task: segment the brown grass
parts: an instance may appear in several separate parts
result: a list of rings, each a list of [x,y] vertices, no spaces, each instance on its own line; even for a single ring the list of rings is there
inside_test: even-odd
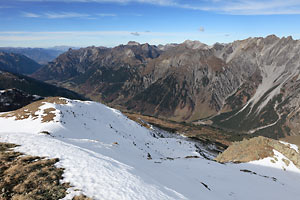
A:
[[[135,115],[128,115],[127,117],[132,120],[138,123],[142,126],[143,126],[148,129],[150,129],[150,125],[146,123],[137,116]]]
[[[44,110],[43,114],[44,114],[42,118],[42,122],[48,122],[53,121],[53,120],[55,117],[56,116],[55,113],[52,113],[57,110],[54,108],[48,108]]]
[[[81,196],[76,196],[71,200],[92,200],[92,199],[84,195],[79,195]]]
[[[0,115],[0,117],[10,118],[11,117],[15,117],[16,120],[21,120],[26,119],[31,117],[33,119],[37,119],[38,116],[35,113],[40,110],[40,107],[46,103],[46,102],[56,104],[67,104],[67,102],[66,100],[59,97],[51,97],[44,99],[30,104],[24,107],[14,111],[6,113]],[[55,114],[52,112],[56,110],[53,108],[47,108],[49,109],[45,109],[43,113],[42,122],[49,122],[54,120]]]
[[[66,195],[66,191],[69,186],[68,183],[60,184],[59,180],[62,179],[63,169],[61,168],[57,168],[53,165],[59,160],[57,159],[44,159],[40,157],[34,156],[21,156],[22,154],[18,152],[15,152],[10,149],[16,146],[16,145],[4,143],[0,143],[0,189],[0,199],[6,200],[11,199],[27,200],[40,199],[58,199],[62,198]]]
[[[59,161],[58,159],[46,159],[41,157],[24,155],[21,153],[13,151],[12,148],[16,147],[17,145],[5,143],[0,143],[0,200],[46,200],[56,200],[65,197],[67,189],[71,186],[67,183],[60,184],[60,180],[63,178],[62,175],[64,169],[55,167],[55,163]],[[76,200],[87,200],[91,199],[82,195],[74,198]]]
[[[139,123],[147,128],[150,128],[149,124],[141,123],[141,120],[160,128],[161,128],[170,132],[177,133],[185,134],[185,136],[199,139],[200,141],[207,142],[209,141],[214,143],[215,142],[220,144],[222,145],[218,147],[221,149],[231,144],[230,138],[226,135],[222,133],[222,132],[207,126],[199,126],[186,123],[180,123],[168,120],[156,118],[157,117],[146,116],[134,113],[125,112],[123,111],[124,114],[130,119]]]

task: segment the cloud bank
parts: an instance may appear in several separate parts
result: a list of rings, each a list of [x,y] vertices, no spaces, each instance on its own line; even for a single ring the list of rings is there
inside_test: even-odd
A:
[[[197,10],[202,11],[213,12],[222,14],[239,15],[281,15],[300,14],[300,0],[207,0],[197,1],[175,0],[16,0],[14,1],[47,2],[60,2],[95,3],[111,3],[126,4],[133,3],[150,4],[160,6],[175,7],[185,9]]]

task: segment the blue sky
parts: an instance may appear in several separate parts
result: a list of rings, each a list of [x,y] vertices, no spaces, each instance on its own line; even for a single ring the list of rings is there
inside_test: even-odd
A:
[[[300,0],[0,0],[0,46],[41,47],[47,47],[59,45],[78,46],[114,46],[126,43],[133,40],[142,43],[147,42],[153,44],[180,43],[187,39],[200,41],[207,44],[212,44],[216,42],[229,42],[250,37],[265,36],[271,34],[275,34],[281,37],[290,35],[296,39],[300,38]]]

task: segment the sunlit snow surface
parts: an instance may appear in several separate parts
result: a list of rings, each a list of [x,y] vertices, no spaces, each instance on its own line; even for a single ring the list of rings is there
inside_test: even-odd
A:
[[[299,153],[299,149],[297,145],[288,143],[283,141],[281,141],[279,142],[288,146],[293,149]]]
[[[60,159],[58,166],[65,168],[64,181],[70,182],[73,187],[68,190],[69,194],[65,199],[71,199],[74,195],[82,193],[95,199],[187,199],[219,200],[234,199],[240,200],[267,199],[298,199],[300,195],[300,171],[292,163],[288,166],[282,161],[283,155],[275,151],[278,161],[274,163],[269,158],[245,164],[220,164],[201,157],[195,145],[202,147],[195,143],[179,136],[174,137],[170,134],[163,133],[159,134],[149,130],[130,120],[118,111],[98,103],[67,100],[69,104],[61,105],[45,103],[37,113],[40,117],[35,120],[31,119],[19,120],[13,118],[0,118],[0,141],[13,143],[22,145],[16,149],[28,154]],[[56,116],[52,122],[42,123],[43,110],[49,108],[56,108],[54,112]],[[43,131],[48,131],[51,135],[40,134]],[[184,158],[187,156],[198,156],[201,158]],[[211,155],[204,150],[208,157]],[[152,159],[147,159],[150,155]]]

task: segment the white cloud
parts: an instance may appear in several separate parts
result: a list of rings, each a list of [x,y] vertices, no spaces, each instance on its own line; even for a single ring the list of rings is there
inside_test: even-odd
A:
[[[82,3],[86,2],[105,3],[119,3],[124,4],[133,2],[142,3],[152,4],[159,5],[172,5],[176,3],[175,0],[18,0],[20,1],[37,2],[84,2]]]
[[[291,14],[300,14],[300,0],[207,0],[208,3],[200,5],[198,4],[179,4],[176,6],[183,8],[197,10],[216,12],[218,13],[236,15],[268,15]]]
[[[97,16],[104,17],[116,17],[117,15],[113,13],[100,13],[98,14],[97,15]]]
[[[33,40],[46,39],[44,38],[51,39],[62,38],[69,39],[70,37],[75,38],[99,37],[100,36],[127,36],[132,35],[139,36],[143,35],[144,36],[161,36],[165,37],[172,36],[180,36],[184,35],[191,36],[198,36],[197,32],[193,33],[189,33],[179,32],[178,33],[172,32],[149,32],[145,31],[145,32],[123,31],[71,31],[49,32],[41,32],[13,31],[8,31],[4,32],[0,32],[0,40],[12,40],[16,39],[21,41],[23,37],[24,40]]]
[[[263,15],[282,14],[300,14],[300,1],[298,0],[266,0],[262,1],[256,0],[248,1],[250,0],[241,0],[237,2],[230,1],[222,7],[222,10],[226,13],[234,14],[253,15]]]
[[[24,12],[23,15],[23,17],[32,18],[38,18],[42,16],[39,15],[34,13]]]
[[[71,12],[66,12],[56,13],[52,12],[50,13],[45,13],[45,16],[50,19],[68,18],[79,18],[90,17],[90,15],[88,14],[79,13]]]
[[[39,18],[41,17],[50,19],[54,19],[71,18],[78,18],[93,19],[97,19],[96,17],[116,17],[117,15],[112,13],[108,13],[92,14],[81,13],[73,12],[47,12],[43,14],[39,14],[30,12],[23,12],[22,15],[23,17],[34,18]]]
[[[284,14],[300,14],[300,0],[211,0],[191,1],[190,0],[188,4],[186,0],[17,0],[20,1],[43,2],[79,2],[86,3],[90,2],[99,3],[113,3],[126,4],[135,2],[136,3],[152,4],[154,5],[176,7],[186,9],[190,9],[197,10],[213,12],[225,14],[238,15],[261,15]]]
[[[140,36],[140,33],[136,32],[133,32],[129,34],[136,36]]]
[[[42,36],[6,36],[0,35],[0,41],[39,41],[51,39],[61,39],[64,37],[54,36],[56,37]]]
[[[48,47],[56,45],[81,46],[81,47],[94,45],[97,46],[108,46],[112,47],[121,44],[127,44],[127,42],[132,40],[132,34],[130,33],[135,33],[135,31],[123,31],[66,31],[48,32],[12,31],[6,31],[0,32],[0,46],[27,47]],[[150,43],[158,45],[158,44],[175,43],[180,43],[188,39],[193,40],[199,40],[204,43],[211,44],[215,43],[217,38],[219,42],[231,42],[231,37],[226,37],[225,34],[227,33],[202,33],[200,38],[198,31],[192,32],[150,32],[145,31],[141,32],[137,32],[141,35],[134,40],[140,43]],[[237,39],[243,39],[250,36],[248,35],[240,35]],[[292,35],[295,37],[297,35]]]

